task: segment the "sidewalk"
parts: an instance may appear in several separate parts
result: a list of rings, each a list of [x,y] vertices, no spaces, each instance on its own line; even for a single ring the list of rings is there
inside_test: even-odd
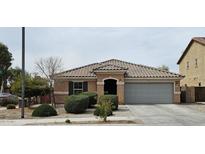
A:
[[[94,117],[84,118],[70,118],[69,119],[71,122],[71,124],[68,124],[64,122],[69,118],[61,118],[49,117],[50,118],[34,119],[24,119],[6,120],[0,120],[0,126],[13,126],[38,125],[40,126],[45,125],[96,125],[107,124],[105,123],[101,123],[102,120],[99,118]],[[128,124],[130,125],[130,124],[134,125],[138,124],[142,124],[142,122],[138,120],[138,121],[135,119],[124,117],[108,117],[107,121],[127,121],[130,123],[126,123]],[[107,123],[108,125],[112,125],[114,124],[111,123]],[[127,125],[125,124],[121,124],[119,123],[119,125],[123,125]],[[114,125],[117,125],[118,125],[116,122]]]

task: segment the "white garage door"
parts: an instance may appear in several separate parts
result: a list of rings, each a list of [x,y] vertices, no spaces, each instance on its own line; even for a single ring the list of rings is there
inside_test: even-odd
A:
[[[164,104],[172,103],[173,101],[173,84],[171,83],[126,83],[125,86],[125,103],[128,104],[145,104],[143,103],[150,104],[155,104],[159,103]]]

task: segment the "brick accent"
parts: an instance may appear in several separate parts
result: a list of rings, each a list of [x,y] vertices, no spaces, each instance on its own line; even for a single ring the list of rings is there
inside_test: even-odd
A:
[[[117,93],[119,104],[124,104],[124,84],[118,84],[117,87]]]
[[[97,92],[98,96],[104,95],[104,85],[100,84],[97,84]]]
[[[179,104],[181,101],[180,94],[174,94],[174,103]]]
[[[174,98],[173,102],[177,104],[181,103],[181,99],[180,94],[181,96],[180,91],[180,80],[178,80],[174,82]]]

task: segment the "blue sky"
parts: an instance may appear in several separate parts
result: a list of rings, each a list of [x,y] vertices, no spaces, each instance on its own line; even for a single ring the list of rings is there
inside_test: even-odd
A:
[[[71,68],[114,58],[145,65],[157,67],[163,64],[169,66],[170,70],[174,72],[178,72],[177,61],[188,44],[192,37],[205,36],[205,28],[26,28],[26,69],[30,72],[35,72],[34,64],[39,58],[53,56],[62,58],[64,64],[63,68],[66,70]],[[14,57],[13,66],[21,66],[21,28],[0,28],[0,42],[2,42],[8,46]]]

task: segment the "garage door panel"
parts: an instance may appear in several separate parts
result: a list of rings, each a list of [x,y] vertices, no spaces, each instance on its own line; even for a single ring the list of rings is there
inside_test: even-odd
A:
[[[126,83],[125,86],[125,102],[128,104],[132,104],[149,103],[172,103],[173,85],[172,83]]]

